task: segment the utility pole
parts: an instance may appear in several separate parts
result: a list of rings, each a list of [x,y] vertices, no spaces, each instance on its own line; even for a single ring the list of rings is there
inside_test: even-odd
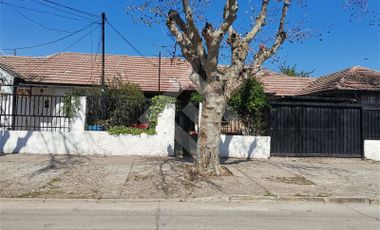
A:
[[[106,17],[104,11],[101,15],[101,20],[102,20],[101,24],[102,34],[102,69],[101,80],[101,84],[102,90],[104,90],[105,84],[105,23]]]
[[[158,92],[160,95],[161,91],[160,87],[161,75],[161,52],[159,52],[159,58],[158,73]]]
[[[101,92],[100,105],[101,111],[100,116],[101,114],[101,119],[105,119],[106,117],[106,107],[105,88],[105,23],[106,17],[104,12],[102,12],[101,17],[101,21],[102,39],[102,61],[101,80]]]

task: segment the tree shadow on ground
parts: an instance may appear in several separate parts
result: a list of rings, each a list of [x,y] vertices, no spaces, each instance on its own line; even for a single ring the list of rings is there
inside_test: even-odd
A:
[[[40,174],[45,173],[51,170],[58,170],[64,168],[68,168],[74,165],[82,164],[83,163],[90,158],[83,156],[68,155],[70,154],[64,155],[56,155],[50,154],[49,156],[50,158],[47,165],[37,170],[30,175],[30,177],[33,177]]]
[[[225,157],[226,158],[220,158],[220,163],[223,165],[231,165],[243,163],[253,161],[249,158],[239,159],[233,159]]]

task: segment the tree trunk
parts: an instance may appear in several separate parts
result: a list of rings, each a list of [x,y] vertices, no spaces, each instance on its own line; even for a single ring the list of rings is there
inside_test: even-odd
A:
[[[222,172],[219,160],[219,150],[221,130],[221,122],[222,118],[225,108],[226,103],[224,98],[220,96],[216,97],[205,97],[202,108],[201,112],[200,123],[200,131],[198,136],[196,164],[199,172],[204,173],[216,175],[220,175]]]

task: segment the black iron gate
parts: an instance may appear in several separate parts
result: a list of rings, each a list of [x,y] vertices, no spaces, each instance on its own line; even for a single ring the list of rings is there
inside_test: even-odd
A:
[[[307,103],[297,102],[290,103],[273,103],[271,114],[271,156],[318,156],[341,157],[361,157],[363,152],[363,115],[361,106],[352,104]]]

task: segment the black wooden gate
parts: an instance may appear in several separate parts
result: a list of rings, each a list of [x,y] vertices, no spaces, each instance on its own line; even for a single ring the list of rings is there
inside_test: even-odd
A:
[[[341,157],[361,157],[363,151],[362,146],[362,118],[363,114],[360,106],[352,104],[307,103],[297,102],[289,103],[273,103],[271,114],[271,156],[318,156]]]
[[[364,106],[363,109],[363,123],[364,139],[367,140],[380,140],[380,106]]]

